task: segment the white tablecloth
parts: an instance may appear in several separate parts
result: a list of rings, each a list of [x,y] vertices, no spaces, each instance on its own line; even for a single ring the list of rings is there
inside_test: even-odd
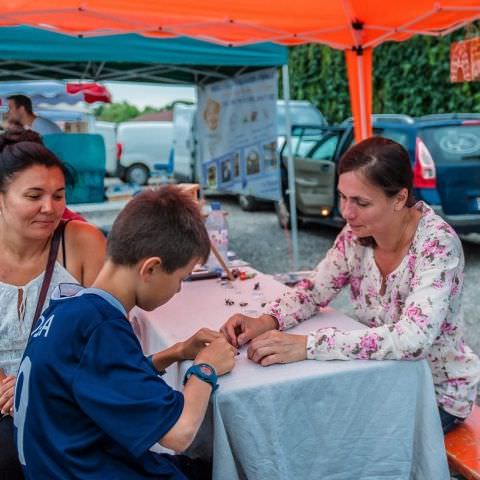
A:
[[[441,480],[449,478],[442,434],[429,367],[425,361],[333,361],[327,362],[307,361],[264,368],[248,360],[243,348],[233,372],[220,379],[220,387],[212,399],[211,407],[191,451],[195,455],[213,458],[215,480],[255,479],[262,480],[304,480],[309,479],[353,480],[393,479]],[[254,279],[234,282],[234,288],[227,288],[214,280],[184,283],[182,292],[164,306],[153,312],[147,312],[137,309],[132,313],[132,322],[146,354],[153,353],[189,336],[204,325],[216,330],[232,314],[239,311],[253,316],[260,313],[262,303],[275,297],[286,288],[268,276],[260,274]],[[366,328],[353,320],[333,310],[326,310],[294,329],[294,333],[305,333],[320,327],[335,325],[340,328]],[[166,379],[174,388],[180,388],[186,363],[169,367]],[[232,307],[225,304],[227,298],[236,302]],[[259,289],[253,289],[258,281]]]

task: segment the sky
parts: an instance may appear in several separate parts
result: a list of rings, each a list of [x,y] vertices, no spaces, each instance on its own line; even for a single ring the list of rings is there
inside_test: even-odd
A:
[[[112,82],[105,82],[104,84],[111,93],[113,102],[118,103],[125,101],[136,106],[140,109],[144,109],[147,106],[158,108],[165,106],[175,100],[181,100],[196,101],[195,88],[192,86],[181,86],[165,85],[159,86],[150,84],[142,83]]]

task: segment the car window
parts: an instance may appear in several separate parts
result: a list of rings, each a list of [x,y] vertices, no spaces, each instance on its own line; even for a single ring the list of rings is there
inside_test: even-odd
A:
[[[312,105],[289,105],[290,115],[290,121],[292,125],[325,125],[326,123],[322,114]],[[277,105],[277,131],[278,135],[286,135],[285,116],[285,105]]]
[[[392,140],[400,144],[407,150],[409,150],[408,139],[408,135],[405,131],[399,130],[392,128],[383,128],[379,129],[375,129],[375,134]]]
[[[317,160],[332,160],[334,156],[340,137],[339,135],[335,134],[322,139],[307,155],[307,157]]]
[[[440,163],[458,162],[472,160],[480,160],[480,125],[464,124],[458,125],[423,128],[419,131],[419,135],[429,150],[435,162]]]
[[[318,138],[308,137],[307,138],[303,137],[300,142],[298,142],[296,153],[295,155],[299,157],[310,157],[310,153],[315,147],[318,143],[319,142]]]

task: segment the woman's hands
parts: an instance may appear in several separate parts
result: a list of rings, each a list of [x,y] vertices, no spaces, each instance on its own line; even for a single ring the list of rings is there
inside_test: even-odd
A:
[[[242,346],[267,331],[278,329],[277,321],[271,316],[265,314],[259,317],[251,317],[241,314],[235,314],[227,320],[220,330],[228,341],[231,344],[236,347]]]
[[[251,360],[264,366],[280,363],[290,363],[307,359],[306,349],[307,335],[300,335],[288,334],[283,332],[273,331],[269,331],[252,340],[247,352],[248,356]]]
[[[0,410],[1,414],[5,415],[9,415],[13,416],[13,410],[14,392],[16,380],[16,376],[6,376],[0,382]]]

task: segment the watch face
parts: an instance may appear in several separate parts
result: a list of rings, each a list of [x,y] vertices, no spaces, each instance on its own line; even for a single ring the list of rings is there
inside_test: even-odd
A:
[[[201,365],[200,368],[200,370],[203,374],[208,375],[212,375],[213,373],[212,369],[209,366],[205,365]]]

